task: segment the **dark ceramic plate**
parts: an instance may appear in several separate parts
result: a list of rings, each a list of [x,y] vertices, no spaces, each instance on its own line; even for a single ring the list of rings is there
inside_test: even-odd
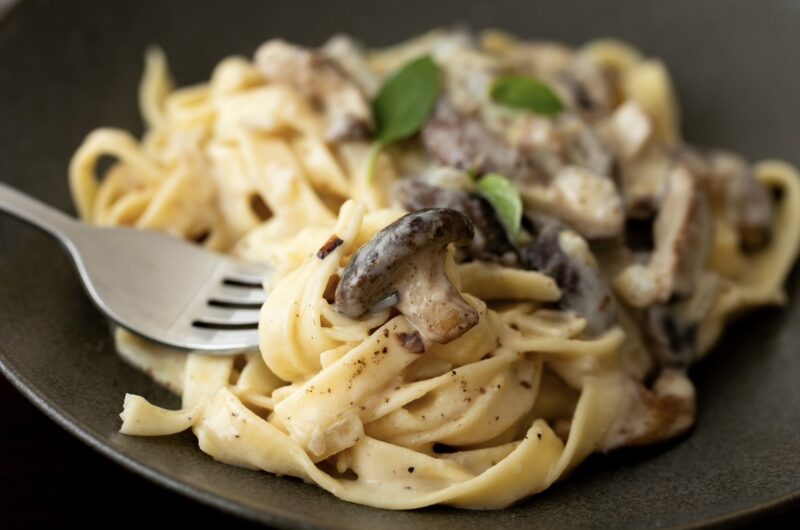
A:
[[[570,478],[541,495],[501,512],[471,512],[440,508],[395,513],[345,503],[312,485],[216,463],[198,450],[191,434],[151,439],[120,436],[118,415],[125,392],[135,392],[167,406],[177,406],[177,400],[116,358],[105,321],[85,297],[68,261],[56,245],[41,235],[4,218],[0,220],[0,366],[11,381],[52,418],[94,448],[137,473],[201,501],[248,518],[287,527],[480,528],[693,526],[751,518],[800,500],[800,351],[800,284],[796,275],[789,280],[790,305],[784,309],[765,309],[737,323],[709,359],[692,373],[699,390],[700,411],[696,429],[689,437],[660,447],[593,457]],[[0,24],[0,179],[71,212],[65,177],[70,155],[90,129],[103,124],[140,131],[135,95],[146,45],[157,42],[166,49],[181,85],[204,80],[216,62],[230,53],[250,54],[260,42],[275,35],[311,45],[343,30],[376,45],[392,43],[435,26],[465,22],[476,28],[499,26],[525,36],[549,37],[577,43],[599,36],[619,36],[666,60],[673,72],[685,113],[685,133],[692,141],[739,150],[753,160],[776,155],[799,165],[800,79],[796,52],[800,47],[800,3],[791,0],[764,2],[747,1],[595,2],[487,2],[373,1],[273,3],[250,1],[76,1],[64,2],[23,1]]]

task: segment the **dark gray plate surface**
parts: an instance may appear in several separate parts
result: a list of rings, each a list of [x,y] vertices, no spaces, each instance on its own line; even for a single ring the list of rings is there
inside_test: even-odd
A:
[[[230,512],[281,526],[351,528],[483,528],[692,526],[748,518],[797,503],[800,495],[800,286],[797,274],[789,281],[790,305],[782,310],[768,308],[737,322],[709,360],[692,372],[699,389],[699,422],[690,437],[661,447],[594,457],[569,479],[543,494],[502,512],[469,512],[440,508],[395,513],[349,504],[303,482],[218,464],[199,451],[191,434],[151,439],[120,436],[118,415],[125,391],[139,393],[163,405],[176,406],[178,401],[115,357],[106,324],[84,295],[65,255],[47,238],[4,218],[0,220],[0,365],[8,378],[51,417],[104,454],[162,484]],[[157,42],[166,49],[181,85],[204,80],[217,60],[231,53],[249,54],[267,37],[278,36],[313,45],[334,32],[348,31],[375,45],[391,43],[434,26],[463,21],[474,27],[500,26],[525,36],[543,36],[575,43],[610,34],[632,41],[648,53],[664,58],[673,72],[684,107],[686,136],[696,142],[739,150],[752,159],[775,156],[800,164],[800,75],[796,54],[800,46],[800,1],[563,2],[350,1],[346,3],[298,1],[282,3],[247,1],[73,1],[65,2],[24,1],[0,23],[0,179],[71,212],[65,177],[69,158],[86,133],[99,124],[141,131],[135,97],[145,46]]]

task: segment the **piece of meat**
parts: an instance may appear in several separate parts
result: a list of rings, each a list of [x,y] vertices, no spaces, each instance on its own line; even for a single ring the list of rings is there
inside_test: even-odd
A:
[[[695,179],[684,166],[678,165],[670,172],[666,191],[659,205],[653,228],[654,249],[646,264],[633,263],[618,274],[614,282],[617,292],[633,307],[644,308],[656,303],[664,303],[676,296],[687,296],[692,293],[707,262],[713,240],[713,221],[705,192]]]
[[[524,182],[545,180],[545,176],[532,157],[528,156],[521,150],[512,146],[501,136],[490,131],[478,117],[469,115],[458,110],[443,96],[437,104],[435,110],[422,131],[422,142],[426,148],[441,164],[480,174],[496,172],[512,180]]]
[[[700,358],[699,329],[717,299],[721,285],[719,276],[711,271],[704,271],[696,282],[696,286],[689,295],[677,296],[665,303],[657,303],[641,311],[641,325],[644,332],[645,341],[649,351],[659,366],[686,369]]]
[[[573,311],[587,320],[586,333],[591,336],[598,335],[610,328],[616,322],[616,304],[608,287],[585,241],[572,231],[552,219],[537,219],[538,228],[534,242],[520,249],[520,259],[524,268],[538,271],[554,279],[562,292],[562,297],[556,304],[559,310]]]
[[[479,115],[472,115],[458,109],[446,98],[442,98],[422,132],[423,145],[441,164],[477,174],[498,173],[512,181],[518,189],[527,207],[559,218],[576,229],[582,235],[591,239],[614,237],[621,233],[624,220],[622,201],[611,177],[614,165],[614,158],[601,139],[586,122],[574,116],[563,116],[546,126],[542,121],[522,114],[515,118],[517,128],[505,135],[495,133]]]
[[[684,322],[676,313],[673,307],[668,304],[655,304],[644,310],[644,327],[646,339],[655,358],[662,366],[688,367],[697,354],[697,344],[698,322]]]
[[[640,383],[632,381],[628,381],[629,399],[628,408],[619,415],[619,420],[608,432],[602,444],[602,450],[607,451],[619,447],[648,445],[670,439],[687,432],[694,423],[696,415],[696,398],[694,386],[683,370],[669,369],[662,370],[650,390]]]

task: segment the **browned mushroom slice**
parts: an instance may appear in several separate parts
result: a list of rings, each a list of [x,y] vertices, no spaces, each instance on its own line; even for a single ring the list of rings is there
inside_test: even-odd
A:
[[[370,107],[364,95],[357,86],[334,61],[317,52],[274,39],[261,46],[256,53],[255,63],[259,71],[268,80],[290,85],[310,99],[313,104],[321,109],[327,120],[326,135],[329,141],[336,141],[366,138],[372,126]]]
[[[678,165],[670,172],[664,197],[660,204],[653,229],[655,249],[646,265],[634,264],[623,270],[614,281],[618,293],[633,307],[643,308],[657,302],[664,303],[675,295],[684,296],[691,293],[708,260],[713,234],[713,225],[706,194],[685,167]]]
[[[422,138],[425,146],[442,164],[479,173],[497,172],[516,182],[527,206],[564,220],[586,237],[593,238],[613,237],[621,232],[624,219],[622,203],[613,181],[607,177],[613,165],[613,159],[594,133],[582,121],[565,119],[560,144],[555,152],[525,144],[513,145],[504,138],[490,131],[480,119],[457,110],[444,98],[438,105],[433,117],[424,128]],[[578,165],[566,166],[571,161]]]
[[[694,322],[685,322],[678,314],[673,306],[665,304],[656,304],[644,310],[644,329],[651,352],[659,363],[664,366],[688,367],[696,356],[698,323]]]
[[[701,356],[698,332],[699,327],[716,301],[721,285],[719,275],[710,271],[703,271],[690,296],[675,297],[667,303],[653,305],[642,311],[642,326],[649,351],[660,366],[668,367],[687,368]]]
[[[599,334],[611,327],[616,320],[616,306],[609,288],[596,264],[586,243],[580,236],[556,222],[551,220],[545,221],[532,244],[520,249],[520,258],[524,267],[542,272],[555,280],[562,292],[562,297],[557,303],[559,309],[575,312],[587,320],[586,333],[591,336]]]
[[[672,172],[665,198],[661,205],[654,225],[655,253],[652,264],[663,277],[662,281],[666,287],[672,287],[671,293],[686,294],[691,292],[699,275],[707,262],[713,235],[712,219],[705,193],[696,183],[691,175],[683,167],[678,167]]]
[[[473,236],[473,225],[465,215],[452,209],[432,208],[407,214],[385,228],[359,249],[349,262],[342,275],[335,296],[335,307],[338,312],[352,318],[357,318],[368,312],[376,303],[395,294],[398,299],[397,308],[420,332],[425,339],[440,343],[446,343],[460,336],[477,324],[480,315],[461,296],[446,274],[445,265],[447,246],[451,243],[460,246],[468,245]]]
[[[482,174],[492,172],[500,173],[513,180],[524,182],[546,180],[546,176],[533,158],[521,150],[509,144],[504,138],[488,129],[480,118],[458,110],[448,99],[443,97],[438,103],[431,117],[422,131],[422,141],[426,149],[440,162],[444,165]]]
[[[640,384],[631,382],[631,392],[629,409],[620,416],[621,420],[608,432],[602,448],[607,451],[618,447],[647,445],[670,439],[685,433],[694,424],[696,413],[695,387],[682,370],[666,369],[659,374],[651,390]]]

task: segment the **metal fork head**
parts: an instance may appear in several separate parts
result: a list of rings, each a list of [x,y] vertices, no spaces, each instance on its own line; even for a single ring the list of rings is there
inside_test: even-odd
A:
[[[58,239],[71,254],[88,293],[102,311],[121,326],[150,339],[173,347],[219,354],[230,354],[258,346],[257,328],[259,308],[267,296],[260,285],[271,270],[263,266],[240,263],[185,242],[156,232],[121,228],[100,228],[80,223],[61,212],[0,182],[0,210],[38,227]]]
[[[177,348],[202,351],[211,354],[234,354],[258,346],[258,325],[260,308],[266,298],[263,282],[271,270],[266,266],[242,263],[174,238],[154,232],[122,228],[99,228],[77,225],[66,244],[72,254],[88,292],[101,310],[121,326],[154,341]]]

